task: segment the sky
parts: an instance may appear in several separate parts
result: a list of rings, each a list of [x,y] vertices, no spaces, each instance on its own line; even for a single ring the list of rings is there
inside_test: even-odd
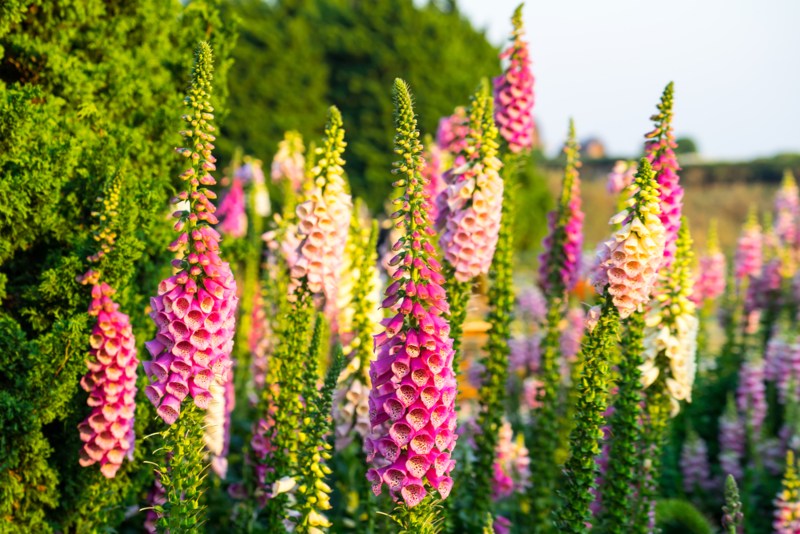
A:
[[[710,160],[742,160],[785,152],[800,152],[800,0],[529,0],[524,7],[524,20],[531,48],[536,97],[535,112],[548,153],[556,152],[565,138],[569,116],[574,118],[579,138],[596,136],[603,140],[611,156],[635,156],[641,152],[642,137],[651,125],[649,119],[666,83],[675,81],[675,135],[694,138],[703,157]],[[510,17],[519,0],[458,0],[461,11],[496,44],[504,44],[511,30]]]

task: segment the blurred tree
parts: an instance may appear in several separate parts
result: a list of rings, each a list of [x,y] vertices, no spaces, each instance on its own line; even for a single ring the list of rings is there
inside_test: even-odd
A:
[[[676,141],[678,146],[675,150],[676,154],[694,154],[698,153],[698,147],[696,143],[693,138],[687,137],[680,137],[676,139]]]
[[[498,50],[458,12],[454,2],[436,2],[420,7],[411,0],[384,0],[380,2],[357,0],[283,0],[272,3],[255,0],[231,0],[227,7],[242,18],[241,39],[233,54],[236,60],[231,72],[231,116],[223,130],[221,148],[229,155],[238,144],[247,152],[268,161],[274,153],[284,130],[295,129],[307,136],[321,133],[327,106],[334,103],[342,110],[349,144],[345,156],[354,194],[366,198],[373,211],[380,208],[389,191],[392,151],[392,106],[389,94],[394,77],[406,78],[414,90],[422,130],[433,134],[441,116],[451,113],[456,105],[465,104],[482,77],[499,73]]]
[[[94,532],[114,530],[124,518],[126,507],[137,503],[142,490],[154,482],[151,469],[132,470],[128,461],[112,481],[105,481],[96,467],[83,468],[78,465],[79,439],[77,425],[89,412],[79,381],[87,369],[89,291],[75,280],[88,269],[87,256],[95,252],[90,230],[99,197],[108,179],[121,176],[121,198],[118,242],[105,261],[104,280],[118,289],[121,308],[131,315],[140,350],[153,325],[143,311],[160,278],[154,266],[170,267],[166,246],[173,239],[166,218],[181,164],[173,149],[178,141],[183,93],[189,79],[192,51],[200,39],[209,39],[216,52],[218,91],[213,102],[220,109],[224,103],[228,50],[235,43],[213,0],[180,1],[146,0],[6,0],[0,3],[0,302],[0,532]],[[138,403],[136,460],[140,461],[147,452],[140,440],[151,418],[146,403]]]

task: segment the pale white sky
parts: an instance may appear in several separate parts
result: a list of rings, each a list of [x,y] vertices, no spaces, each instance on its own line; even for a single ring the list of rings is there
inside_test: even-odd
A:
[[[611,155],[636,155],[662,89],[671,80],[675,82],[675,126],[677,135],[693,136],[705,158],[734,160],[771,155],[780,152],[800,152],[800,0],[529,0],[524,7],[524,18],[531,47],[536,96],[535,111],[549,154],[558,149],[566,133],[568,117],[574,117],[579,137],[600,136]],[[510,18],[518,0],[458,0],[460,8],[495,44],[504,43],[511,29]]]

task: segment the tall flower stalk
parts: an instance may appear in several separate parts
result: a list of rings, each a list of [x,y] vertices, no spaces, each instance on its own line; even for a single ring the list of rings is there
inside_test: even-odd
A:
[[[91,270],[77,279],[84,284],[92,284],[91,301],[88,312],[95,320],[89,340],[89,358],[86,363],[88,371],[81,380],[81,386],[88,394],[87,403],[92,412],[78,427],[81,440],[84,444],[79,454],[79,464],[84,467],[99,463],[101,473],[107,478],[114,478],[125,458],[132,461],[135,441],[134,420],[138,358],[129,316],[119,311],[119,305],[113,299],[115,291],[109,284],[100,281],[103,263],[115,244],[122,175],[118,174],[106,183],[103,197],[98,199],[102,204],[102,209],[92,214],[98,218],[93,228],[93,237],[99,248],[88,260],[96,266],[98,270]]]
[[[530,486],[529,493],[532,514],[535,518],[533,528],[537,532],[553,532],[549,517],[555,505],[555,485],[558,475],[558,464],[556,455],[559,439],[558,403],[561,378],[559,360],[561,349],[561,323],[567,311],[568,303],[567,295],[577,282],[581,259],[583,235],[582,230],[584,215],[581,208],[579,169],[581,165],[579,158],[580,148],[576,139],[574,124],[570,119],[568,139],[565,146],[566,164],[558,208],[549,214],[550,231],[544,242],[544,252],[540,257],[539,278],[548,302],[544,339],[542,344],[541,361],[539,376],[543,384],[537,397],[541,405],[537,411],[530,434],[530,452],[537,461],[533,463],[532,478],[536,482]]]
[[[650,118],[655,122],[653,130],[646,134],[645,155],[652,165],[656,175],[656,180],[659,185],[661,214],[660,218],[665,230],[666,241],[664,259],[664,267],[669,268],[674,260],[677,237],[681,222],[683,190],[679,183],[679,177],[677,173],[680,169],[675,152],[677,146],[672,125],[674,85],[671,81],[664,90],[660,102],[657,106],[658,112]]]
[[[393,184],[403,192],[394,202],[399,207],[392,217],[405,233],[392,247],[396,254],[391,263],[398,265],[382,305],[389,315],[383,322],[384,330],[375,337],[376,359],[369,365],[372,384],[370,399],[371,436],[366,440],[367,460],[373,465],[366,475],[375,493],[380,494],[385,483],[398,506],[392,516],[408,531],[425,534],[437,532],[437,499],[446,499],[452,489],[452,480],[449,475],[454,465],[451,454],[456,442],[456,422],[455,401],[457,385],[452,367],[453,353],[447,320],[441,316],[449,311],[440,267],[430,240],[434,234],[429,217],[429,202],[424,192],[425,180],[421,173],[421,145],[408,84],[397,78],[394,84],[395,114],[395,152],[401,159],[394,164],[394,173],[399,177]]]
[[[691,266],[693,262],[692,242],[687,222],[683,220],[678,235],[675,260],[656,297],[656,302],[647,315],[644,345],[644,362],[641,367],[643,382],[646,389],[646,410],[645,437],[641,451],[644,459],[649,459],[640,489],[641,501],[636,524],[646,524],[654,509],[657,490],[657,477],[660,472],[661,449],[670,417],[678,413],[681,401],[691,402],[692,392],[696,371],[698,320],[694,304],[691,299],[693,279]]]
[[[476,457],[472,483],[473,504],[471,514],[479,523],[474,528],[488,527],[487,518],[492,519],[492,501],[491,484],[496,451],[503,420],[508,372],[509,347],[514,304],[513,277],[513,205],[510,188],[506,188],[503,201],[501,222],[497,246],[489,273],[490,282],[489,295],[489,335],[482,361],[484,370],[479,393],[480,404],[478,416],[479,432],[475,435]]]
[[[517,153],[528,151],[533,147],[535,126],[532,112],[534,104],[534,79],[531,69],[528,43],[524,38],[522,15],[523,3],[516,8],[512,18],[513,29],[511,45],[501,54],[501,58],[509,61],[504,73],[494,79],[495,117],[500,133],[507,142],[510,152]]]
[[[158,415],[171,427],[161,433],[164,443],[160,450],[164,456],[157,470],[166,493],[166,500],[158,525],[160,529],[178,532],[197,528],[204,518],[200,501],[206,458],[203,442],[203,414],[212,400],[211,387],[213,382],[223,386],[229,377],[237,303],[236,285],[230,266],[219,257],[219,235],[212,226],[217,223],[213,201],[215,194],[206,188],[216,183],[210,172],[216,168],[213,154],[213,109],[209,101],[212,85],[212,50],[206,42],[197,47],[190,89],[184,103],[189,112],[182,117],[188,129],[181,132],[187,146],[176,151],[190,161],[190,167],[181,176],[188,187],[172,201],[182,206],[173,214],[178,220],[174,228],[180,235],[169,247],[176,255],[173,265],[178,272],[160,283],[157,297],[151,298],[152,310],[150,315],[158,327],[155,339],[145,344],[153,359],[145,363],[145,370],[153,381],[144,391],[157,410]],[[193,400],[180,419],[182,403],[187,396]]]
[[[485,80],[472,98],[469,110],[469,132],[465,146],[456,159],[455,166],[445,174],[446,187],[436,199],[438,210],[437,227],[441,230],[440,245],[447,263],[449,280],[447,287],[451,309],[451,333],[457,358],[472,282],[476,276],[488,273],[497,245],[503,201],[503,182],[499,173],[502,164],[497,156],[498,146],[498,132],[494,123],[492,98],[488,84]]]
[[[598,474],[597,457],[600,452],[603,435],[604,413],[608,404],[609,362],[617,349],[619,321],[641,311],[648,300],[664,253],[664,231],[659,216],[658,189],[650,162],[643,158],[636,176],[634,193],[628,208],[611,219],[611,225],[623,222],[623,226],[601,248],[595,285],[603,297],[599,316],[585,343],[582,354],[582,370],[579,382],[575,425],[570,435],[570,456],[565,466],[566,484],[563,501],[557,515],[560,530],[564,532],[587,532],[591,523],[590,506],[594,498],[591,490]]]
[[[281,329],[279,342],[274,356],[271,360],[269,378],[276,378],[279,386],[277,396],[266,387],[262,397],[265,422],[272,426],[272,430],[259,428],[257,434],[271,434],[269,454],[260,454],[258,460],[262,472],[266,475],[263,484],[266,488],[284,478],[297,476],[298,454],[302,452],[303,442],[297,429],[302,427],[306,406],[303,389],[312,319],[315,309],[321,309],[335,322],[339,279],[341,274],[342,252],[345,248],[353,206],[344,177],[344,132],[341,114],[337,108],[331,106],[322,147],[315,150],[318,156],[310,170],[311,188],[305,200],[295,207],[296,219],[285,226],[282,247],[289,273],[288,294],[290,310]],[[269,525],[279,525],[289,510],[288,495],[274,490],[266,502],[266,519]],[[270,409],[271,404],[275,407],[274,415]]]

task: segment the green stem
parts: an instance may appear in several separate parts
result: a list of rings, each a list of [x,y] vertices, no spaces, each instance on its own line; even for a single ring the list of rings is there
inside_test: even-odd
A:
[[[458,373],[461,360],[461,347],[464,324],[466,319],[468,304],[471,292],[471,282],[459,282],[455,280],[452,269],[448,268],[447,276],[448,282],[446,289],[450,308],[450,336],[453,341],[454,359],[453,363],[454,371]]]
[[[561,378],[558,359],[560,348],[560,323],[566,309],[563,299],[553,297],[549,303],[541,354],[540,375],[543,385],[539,392],[541,405],[536,412],[530,433],[529,446],[530,455],[533,460],[531,464],[531,478],[533,482],[528,492],[532,519],[532,532],[544,534],[554,532],[554,527],[549,520],[556,504],[555,489],[559,468],[556,456],[559,440],[558,402]]]
[[[609,361],[618,341],[619,316],[610,296],[606,294],[600,318],[594,330],[588,337],[583,350],[583,367],[578,388],[580,394],[577,401],[575,426],[570,435],[570,457],[565,465],[565,486],[563,502],[556,514],[560,532],[579,533],[588,532],[591,518],[590,505],[594,498],[592,492],[598,472],[597,457],[601,450],[601,441],[603,437],[604,413],[607,407],[607,396],[609,377]]]
[[[476,463],[472,479],[473,489],[473,506],[469,513],[476,531],[485,527],[487,518],[491,518],[492,506],[492,477],[499,431],[503,418],[508,370],[510,327],[512,319],[514,299],[512,274],[513,264],[513,207],[508,188],[504,200],[500,231],[497,246],[489,274],[491,284],[489,291],[489,321],[491,325],[483,363],[485,368],[480,393],[480,411],[478,415],[478,424],[481,430],[475,437],[476,445]]]
[[[197,531],[205,520],[205,508],[201,503],[203,482],[207,465],[205,459],[206,454],[203,439],[203,430],[204,422],[203,411],[189,402],[178,420],[161,434],[164,442],[161,452],[164,456],[159,473],[165,492],[166,501],[157,524],[160,532],[186,532]]]
[[[642,459],[638,449],[641,437],[642,397],[641,371],[644,333],[644,318],[642,312],[636,312],[626,321],[627,331],[623,344],[623,352],[619,367],[619,387],[614,404],[614,412],[611,418],[611,432],[612,438],[608,457],[613,459],[609,464],[603,489],[603,509],[600,519],[601,531],[610,533],[647,532],[647,521],[643,524],[632,521],[637,507],[637,496],[634,491],[641,472]]]

